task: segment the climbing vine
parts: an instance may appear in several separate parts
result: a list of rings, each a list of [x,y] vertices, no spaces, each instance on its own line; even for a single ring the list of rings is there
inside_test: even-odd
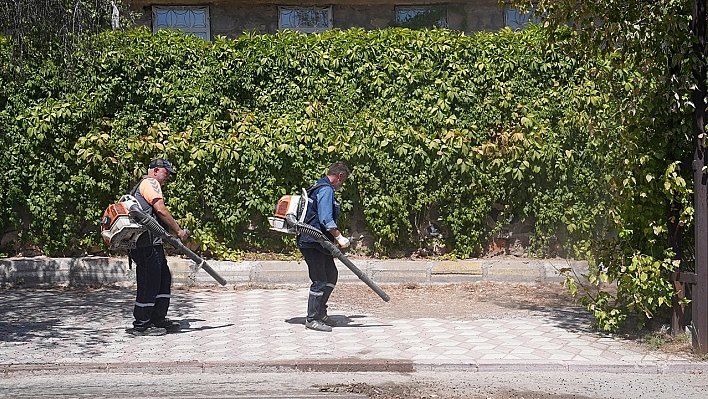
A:
[[[31,244],[50,255],[107,251],[96,230],[101,212],[137,183],[151,157],[166,156],[180,172],[165,188],[171,212],[216,256],[233,257],[241,251],[293,251],[293,239],[268,233],[267,218],[279,196],[297,191],[322,176],[330,162],[343,159],[354,170],[342,193],[345,230],[351,213],[360,213],[375,241],[371,251],[385,256],[421,245],[426,239],[424,221],[433,215],[442,232],[436,239],[451,248],[452,256],[465,257],[483,254],[487,240],[512,218],[532,223],[532,256],[549,256],[552,245],[570,257],[599,260],[605,238],[649,227],[631,218],[631,212],[654,221],[657,253],[664,254],[666,204],[682,201],[689,191],[678,169],[671,171],[663,160],[670,146],[673,155],[684,153],[661,135],[664,120],[648,124],[653,102],[661,92],[661,79],[630,63],[618,67],[617,54],[569,55],[563,50],[577,39],[576,33],[561,27],[551,34],[534,26],[519,32],[480,33],[469,36],[447,30],[415,30],[397,28],[375,31],[354,29],[307,35],[286,31],[273,35],[246,35],[234,40],[217,37],[212,43],[166,30],[154,34],[145,29],[109,32],[88,37],[78,51],[71,85],[67,85],[58,64],[38,61],[26,66],[29,78],[21,81],[0,74],[0,122],[4,151],[0,152],[0,165],[7,179],[0,179],[0,231],[15,232],[17,239],[1,251],[12,253],[14,243]],[[634,268],[641,281],[647,269],[663,274],[672,263],[637,260]],[[10,57],[9,39],[0,37],[0,57]],[[651,286],[641,294],[667,297],[663,287]],[[629,240],[620,249],[645,252]]]

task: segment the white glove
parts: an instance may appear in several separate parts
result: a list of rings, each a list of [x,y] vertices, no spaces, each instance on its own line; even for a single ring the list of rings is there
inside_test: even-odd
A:
[[[339,236],[335,237],[335,238],[337,242],[341,248],[346,248],[350,246],[350,240],[342,235],[340,234]]]

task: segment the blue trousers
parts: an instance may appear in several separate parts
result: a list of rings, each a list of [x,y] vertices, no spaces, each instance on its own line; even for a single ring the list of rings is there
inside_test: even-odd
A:
[[[315,320],[327,315],[327,302],[338,280],[338,272],[332,255],[327,255],[316,249],[308,248],[300,248],[303,255],[308,266],[309,277],[312,282],[310,289],[308,300],[308,304],[307,321]]]
[[[165,319],[170,303],[171,275],[164,252],[162,245],[131,249],[130,256],[136,264],[136,273],[137,285],[136,300],[133,313],[135,319],[133,323],[134,327],[145,327],[152,323],[159,322]]]

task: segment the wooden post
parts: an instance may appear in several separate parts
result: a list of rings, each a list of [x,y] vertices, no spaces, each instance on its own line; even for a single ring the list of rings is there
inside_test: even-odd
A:
[[[675,293],[672,300],[673,309],[671,323],[672,321],[672,335],[676,336],[681,334],[685,331],[686,324],[685,305],[681,304],[681,300],[685,298],[685,288],[687,284],[696,285],[697,281],[697,277],[695,273],[672,272],[669,278],[672,282],[674,287]]]
[[[685,284],[672,277],[675,294],[672,299],[671,333],[674,337],[685,333],[686,324],[685,309],[685,305],[680,302],[685,298]],[[683,239],[682,228],[679,223],[681,204],[677,202],[674,202],[670,205],[668,226],[669,230],[669,243],[674,253],[674,260],[683,260]],[[674,272],[673,274],[678,274],[680,269]]]
[[[681,304],[680,301],[685,298],[685,284],[678,281],[673,282],[675,293],[672,299],[672,309],[673,307],[671,322],[671,335],[676,336],[683,334],[686,326],[685,313],[685,305]]]
[[[706,148],[705,127],[706,105],[704,99],[706,95],[706,67],[705,63],[706,37],[706,0],[694,0],[693,15],[693,31],[696,36],[696,42],[694,46],[694,53],[698,60],[697,68],[693,72],[696,87],[692,90],[692,99],[695,107],[694,116],[694,157],[693,161],[694,177],[695,239],[695,264],[697,283],[692,292],[692,309],[693,347],[695,354],[708,354],[708,199],[707,174],[704,168],[707,164],[706,159]]]

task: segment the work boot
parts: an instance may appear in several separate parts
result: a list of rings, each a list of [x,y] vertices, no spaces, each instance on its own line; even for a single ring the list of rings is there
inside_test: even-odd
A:
[[[316,292],[310,291],[308,298],[307,319],[317,319],[317,317],[321,312],[321,306],[320,308],[322,297],[322,293],[318,293]]]
[[[180,323],[175,321],[173,321],[167,318],[166,318],[161,321],[155,322],[154,321],[154,326],[159,328],[163,328],[168,332],[175,332],[180,331],[181,327]]]
[[[329,316],[326,314],[320,317],[317,319],[326,325],[331,327],[335,327],[337,326],[337,322]]]
[[[151,324],[143,327],[134,327],[131,333],[136,336],[162,336],[167,334],[167,330],[164,328],[156,327]]]
[[[306,321],[305,326],[307,327],[306,328],[318,331],[327,332],[331,332],[332,328],[321,321],[319,320],[313,320],[311,321]]]

